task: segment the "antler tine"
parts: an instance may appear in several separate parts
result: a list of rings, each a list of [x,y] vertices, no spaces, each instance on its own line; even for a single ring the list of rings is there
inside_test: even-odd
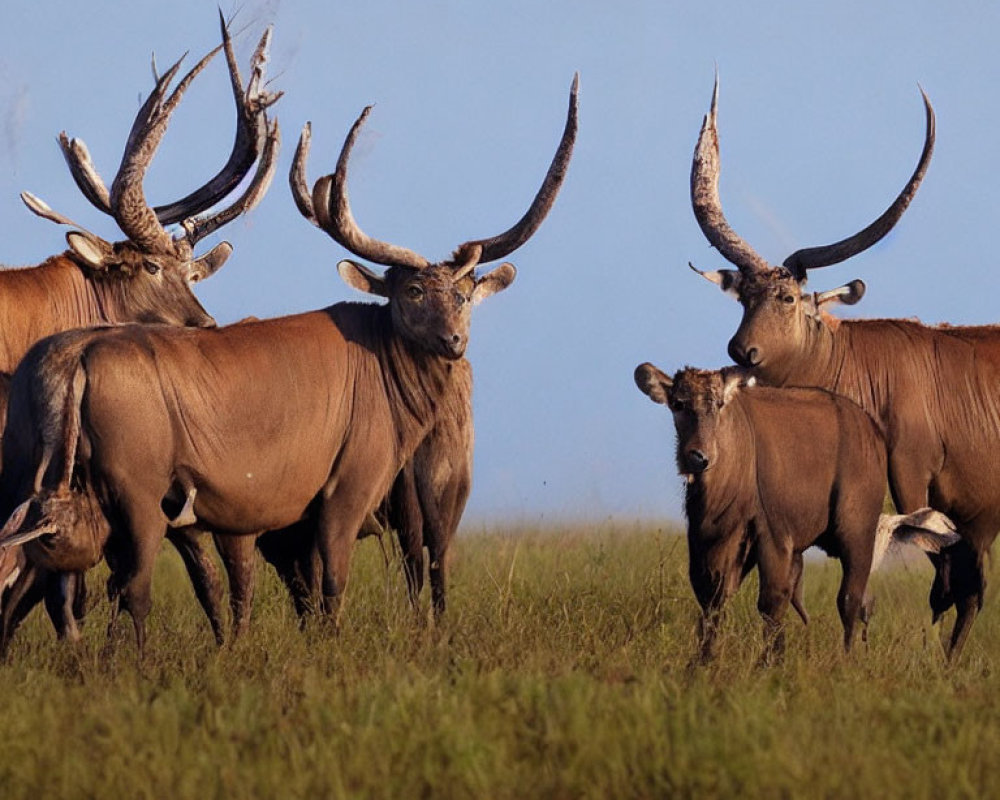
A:
[[[573,151],[577,130],[579,74],[575,73],[572,84],[565,127],[557,150],[542,184],[529,208],[522,218],[507,231],[491,238],[471,241],[460,246],[456,252],[460,252],[472,246],[482,246],[481,263],[487,263],[504,257],[525,243],[536,231],[549,212],[563,183]]]
[[[82,231],[88,230],[71,219],[52,209],[47,203],[31,193],[27,191],[22,191],[20,195],[23,203],[35,214],[47,220],[72,227]]]
[[[192,247],[203,238],[236,217],[255,208],[267,191],[274,176],[277,164],[277,153],[280,143],[280,133],[277,118],[271,124],[257,167],[254,178],[243,194],[226,209],[199,219],[191,218],[182,223],[186,233],[186,239]]]
[[[277,101],[283,93],[268,93],[261,90],[272,34],[270,25],[263,33],[251,60],[251,74],[247,87],[244,91],[228,28],[220,10],[220,23],[223,41],[222,45],[228,66],[236,109],[237,126],[233,147],[227,162],[216,175],[201,187],[180,200],[154,209],[161,224],[166,225],[178,222],[204,211],[224,199],[245,177],[264,148],[269,129],[266,109]]]
[[[212,50],[187,73],[167,100],[163,101],[167,86],[180,67],[180,60],[161,78],[138,114],[131,130],[120,167],[112,185],[109,199],[116,221],[124,233],[141,248],[156,249],[171,239],[146,201],[142,186],[143,178],[161,140],[172,112],[191,82],[220,50],[220,46]]]
[[[427,260],[412,250],[380,241],[370,237],[358,227],[351,212],[347,189],[347,166],[350,154],[358,135],[372,108],[367,106],[355,122],[345,140],[334,174],[321,177],[313,187],[312,202],[316,223],[336,241],[357,256],[379,264],[414,269],[423,269],[431,264]],[[302,168],[304,174],[304,162]]]
[[[289,175],[289,182],[295,204],[304,217],[315,225],[320,226],[316,217],[311,194],[308,188],[308,181],[306,171],[306,165],[311,144],[311,122],[307,121],[303,127],[293,158],[293,162]]]
[[[71,141],[63,131],[59,137],[60,146],[73,178],[81,192],[96,207],[103,212],[113,216],[114,212],[107,188],[93,164],[88,150],[82,140],[74,138]],[[165,75],[157,78],[153,90],[141,107],[134,121],[125,149],[125,156],[134,148],[144,129],[156,112],[166,93],[168,85],[179,68],[183,55],[168,71]],[[156,77],[155,58],[152,71]]]
[[[94,166],[88,149],[83,141],[76,138],[70,139],[64,131],[59,134],[58,140],[65,159],[75,182],[88,201],[101,211],[109,215],[113,214],[110,204],[108,189]]]
[[[712,246],[719,250],[721,255],[736,266],[743,274],[751,274],[768,268],[767,262],[754,251],[729,225],[724,216],[718,191],[720,168],[718,131],[716,126],[719,79],[716,71],[710,112],[705,116],[693,158],[690,181],[692,206],[697,220],[704,234]]]
[[[909,180],[895,200],[878,219],[856,234],[830,245],[801,249],[795,252],[784,261],[783,265],[801,280],[806,276],[806,270],[832,265],[838,263],[871,247],[887,234],[897,223],[914,197],[929,166],[935,142],[936,128],[935,115],[929,99],[922,87],[919,87],[925,107],[926,121],[925,141],[919,161]]]

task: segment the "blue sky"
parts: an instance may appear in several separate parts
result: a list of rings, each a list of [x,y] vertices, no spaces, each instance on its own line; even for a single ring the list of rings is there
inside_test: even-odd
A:
[[[815,274],[810,286],[822,290],[861,276],[869,291],[852,316],[907,316],[964,324],[996,321],[994,232],[1000,203],[1000,141],[999,6],[983,3],[871,2],[490,2],[223,2],[223,11],[248,31],[236,41],[242,65],[266,22],[276,24],[269,75],[286,94],[275,109],[284,133],[278,178],[257,211],[216,235],[232,242],[236,252],[222,271],[198,287],[199,297],[220,322],[291,313],[362,298],[339,281],[334,266],[346,252],[298,215],[285,181],[298,133],[306,119],[314,123],[310,181],[332,170],[344,135],[364,104],[377,104],[352,162],[350,187],[355,216],[366,231],[437,260],[462,241],[496,234],[521,216],[538,187],[561,133],[572,74],[580,70],[580,133],[569,176],[551,215],[533,239],[510,258],[520,270],[514,286],[476,309],[469,355],[475,370],[476,476],[466,520],[511,519],[530,522],[583,517],[681,517],[682,485],[674,470],[670,415],[637,392],[630,374],[646,359],[671,372],[684,364],[712,367],[726,363],[725,345],[739,321],[738,305],[686,269],[689,260],[706,269],[724,265],[703,239],[690,210],[688,183],[691,156],[717,64],[720,72],[721,196],[730,222],[763,256],[776,263],[798,247],[828,243],[861,228],[882,211],[906,181],[920,153],[924,123],[918,81],[932,98],[938,117],[938,145],[926,181],[896,231],[865,255]],[[0,34],[0,257],[9,265],[33,264],[64,248],[62,229],[24,210],[17,193],[26,188],[110,240],[119,237],[113,222],[89,206],[73,183],[55,142],[60,129],[85,140],[102,175],[110,182],[138,104],[151,87],[150,52],[162,67],[189,49],[188,65],[218,42],[215,4],[204,2],[11,1]],[[179,108],[146,181],[147,196],[157,203],[175,199],[218,169],[231,147],[232,112],[221,59],[198,79]]]

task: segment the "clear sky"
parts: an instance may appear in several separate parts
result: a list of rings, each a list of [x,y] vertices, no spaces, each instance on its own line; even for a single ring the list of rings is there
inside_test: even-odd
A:
[[[722,199],[730,223],[766,258],[777,263],[798,247],[828,243],[858,230],[881,213],[909,177],[919,155],[925,126],[918,81],[938,111],[938,143],[930,171],[912,206],[890,237],[862,256],[814,275],[810,288],[831,288],[859,276],[869,285],[865,299],[845,315],[919,317],[927,322],[978,323],[997,321],[995,234],[1000,206],[1000,56],[1000,5],[978,2],[666,2],[371,0],[365,2],[222,0],[225,14],[235,14],[241,65],[267,22],[276,24],[270,75],[286,95],[275,108],[284,135],[278,177],[257,211],[222,231],[236,251],[223,270],[198,287],[199,298],[221,323],[291,313],[362,298],[339,281],[334,266],[347,253],[298,215],[285,181],[300,126],[313,121],[310,181],[332,170],[344,136],[364,104],[377,103],[352,162],[350,189],[356,219],[367,232],[439,260],[460,242],[504,231],[527,209],[559,140],[573,71],[581,72],[579,137],[569,176],[550,216],[533,239],[510,258],[520,270],[513,287],[476,308],[469,355],[475,370],[476,474],[466,520],[511,519],[528,522],[584,517],[681,517],[682,485],[673,465],[674,436],[669,414],[639,393],[631,378],[636,363],[649,360],[670,372],[686,364],[715,368],[728,362],[724,347],[739,321],[739,306],[686,268],[724,266],[702,237],[690,209],[688,179],[692,152],[718,64],[721,80]],[[35,263],[64,248],[63,229],[28,213],[17,196],[25,188],[108,239],[120,238],[114,223],[91,207],[74,186],[55,141],[60,129],[85,140],[105,181],[111,181],[138,104],[152,86],[150,52],[162,67],[189,49],[188,65],[218,42],[215,4],[203,1],[7,0],[0,32],[0,258],[14,266]],[[154,204],[176,199],[216,171],[229,153],[234,119],[220,59],[192,87],[173,120],[145,184]]]

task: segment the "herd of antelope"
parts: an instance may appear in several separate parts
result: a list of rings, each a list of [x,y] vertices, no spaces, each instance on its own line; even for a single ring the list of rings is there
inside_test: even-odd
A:
[[[0,410],[4,423],[0,484],[0,646],[4,651],[25,616],[42,601],[59,637],[76,640],[86,605],[85,573],[104,558],[110,570],[111,631],[122,608],[132,616],[139,652],[145,644],[154,561],[164,536],[178,549],[218,641],[223,642],[222,583],[207,543],[210,535],[227,573],[234,637],[249,626],[257,551],[278,571],[301,618],[313,611],[337,620],[355,540],[378,527],[392,527],[399,537],[410,598],[416,603],[428,574],[435,615],[446,611],[448,549],[472,486],[471,367],[465,358],[472,306],[511,285],[517,272],[509,262],[482,272],[523,245],[542,224],[565,178],[577,131],[577,78],[572,83],[565,129],[544,181],[524,216],[499,236],[462,243],[441,263],[366,235],[355,222],[348,199],[347,172],[352,149],[371,109],[366,107],[349,131],[333,173],[307,183],[310,125],[304,127],[288,175],[293,200],[303,216],[354,256],[387,268],[382,273],[354,260],[340,260],[337,271],[349,287],[387,299],[385,303],[340,303],[302,314],[217,327],[189,285],[216,272],[233,252],[225,241],[197,258],[193,250],[208,234],[254,208],[272,183],[280,140],[278,122],[269,115],[280,94],[264,90],[270,28],[261,36],[244,86],[224,19],[221,42],[171,89],[180,61],[159,77],[136,117],[109,191],[80,139],[58,138],[73,179],[89,202],[114,218],[125,239],[109,244],[25,191],[21,198],[33,213],[70,228],[67,250],[34,267],[0,271]],[[1000,526],[1000,484],[991,460],[1000,438],[1000,327],[929,327],[910,320],[837,320],[823,307],[861,300],[863,282],[820,293],[806,292],[807,271],[841,261],[873,245],[899,221],[924,176],[934,147],[934,113],[925,95],[928,132],[915,174],[886,212],[863,231],[836,244],[796,251],[778,268],[768,264],[728,226],[719,204],[718,83],[694,153],[690,190],[696,217],[707,239],[737,270],[695,271],[738,299],[745,315],[728,348],[735,365],[715,372],[686,368],[671,377],[648,363],[634,371],[638,388],[674,414],[679,472],[686,477],[690,582],[702,610],[701,655],[712,656],[724,604],[755,564],[760,572],[759,609],[765,620],[766,653],[781,652],[783,616],[789,604],[808,622],[802,599],[802,551],[815,544],[842,562],[843,578],[837,601],[848,649],[858,620],[868,623],[867,580],[892,539],[910,541],[927,551],[936,569],[930,599],[935,621],[954,604],[958,612],[948,651],[959,654],[984,597],[984,559]],[[153,208],[144,197],[143,178],[185,89],[221,50],[227,63],[238,115],[234,146],[224,168],[189,197]],[[886,483],[900,515],[881,515]]]

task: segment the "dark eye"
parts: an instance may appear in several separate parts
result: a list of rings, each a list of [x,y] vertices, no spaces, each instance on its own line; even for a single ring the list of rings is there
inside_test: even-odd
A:
[[[671,410],[677,412],[681,412],[687,409],[687,405],[685,401],[681,399],[675,399],[670,402]]]
[[[422,298],[424,294],[424,290],[421,286],[414,284],[407,287],[407,295],[412,299],[417,300]]]
[[[143,263],[145,270],[151,275],[157,275],[160,271],[160,267],[157,263],[147,260],[146,259]]]
[[[455,299],[456,305],[461,306],[465,304],[469,300],[466,296],[460,292],[455,292]]]
[[[791,304],[795,302],[795,297],[790,294],[782,296],[782,301],[787,304]]]

